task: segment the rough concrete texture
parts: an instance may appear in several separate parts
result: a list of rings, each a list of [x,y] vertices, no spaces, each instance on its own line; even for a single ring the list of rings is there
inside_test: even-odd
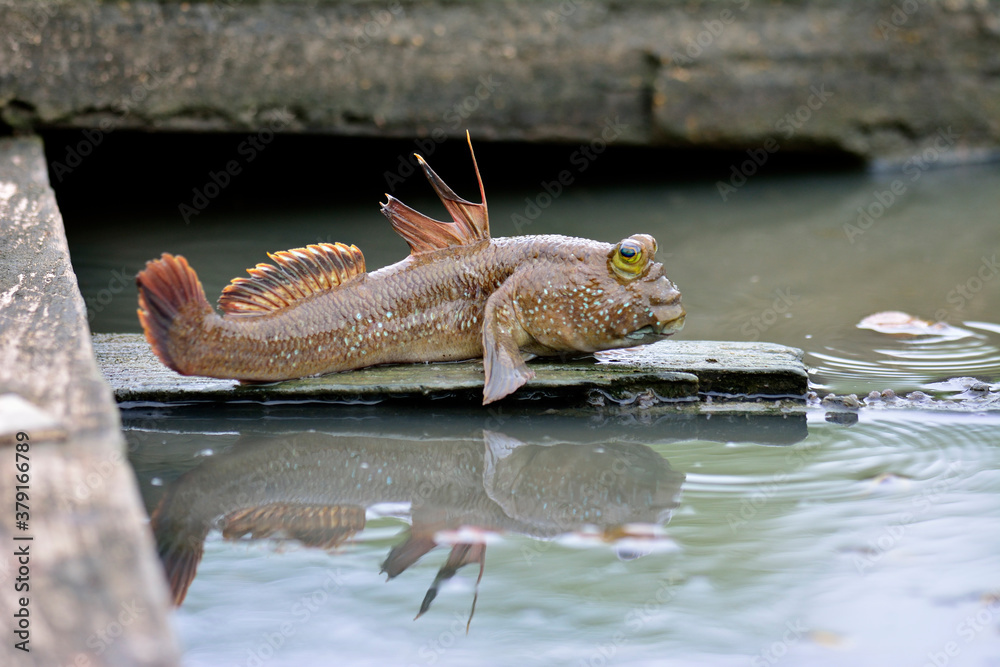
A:
[[[216,0],[211,2],[58,0],[30,2],[0,1],[0,119],[13,127],[225,131],[269,130],[379,136],[456,137],[469,127],[476,137],[524,141],[590,141],[599,137],[625,144],[766,150],[821,150],[901,161],[936,143],[940,159],[973,159],[1000,146],[1000,7],[984,0],[827,0],[813,3],[691,0],[486,2],[309,1],[251,2]]]
[[[504,402],[528,399],[550,404],[558,402],[581,405],[597,399],[617,403],[697,400],[700,390],[726,394],[756,394],[805,398],[808,380],[799,349],[770,344],[666,341],[633,352],[617,351],[603,364],[590,359],[567,362],[531,362],[536,377]],[[162,366],[140,334],[97,334],[93,340],[98,362],[120,402],[184,403],[202,401],[220,402],[321,401],[354,403],[416,398],[478,403],[482,401],[483,374],[481,362],[384,366],[266,385],[242,386],[235,381],[182,376]]]
[[[41,142],[36,139],[0,141],[0,318],[0,394],[13,393],[25,397],[68,431],[117,428],[117,413],[111,395],[94,365],[84,303],[78,292],[76,276],[71,265],[67,243],[54,193],[49,186]]]
[[[46,173],[41,141],[34,139],[4,139],[0,141],[0,420],[0,495],[9,510],[0,514],[0,538],[6,557],[0,557],[0,579],[7,579],[24,564],[27,569],[26,607],[12,587],[0,599],[0,616],[8,620],[0,665],[175,665],[179,655],[169,628],[166,591],[131,469],[128,465],[115,402],[94,362],[84,303],[71,266],[61,218]],[[28,623],[26,651],[17,648],[10,619],[27,608]],[[15,491],[27,488],[23,516],[15,516]],[[28,477],[15,480],[15,452],[22,455],[17,473]],[[13,558],[21,547],[28,548],[27,561]]]

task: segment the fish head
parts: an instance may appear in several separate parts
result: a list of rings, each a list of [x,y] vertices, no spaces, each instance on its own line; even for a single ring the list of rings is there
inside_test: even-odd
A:
[[[667,277],[662,263],[656,261],[657,243],[651,235],[637,233],[613,245],[592,243],[585,249],[577,248],[569,256],[576,259],[547,275],[544,288],[539,289],[540,281],[533,281],[530,294],[520,294],[521,307],[518,314],[523,327],[541,347],[557,352],[570,351],[587,352],[649,344],[663,339],[682,329],[685,317],[680,292]]]

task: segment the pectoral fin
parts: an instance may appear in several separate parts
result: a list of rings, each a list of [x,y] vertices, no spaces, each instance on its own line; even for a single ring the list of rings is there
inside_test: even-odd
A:
[[[382,565],[380,572],[387,574],[389,579],[395,578],[432,549],[437,546],[437,542],[433,539],[433,534],[418,534],[412,532],[404,542],[393,547]]]
[[[536,375],[524,362],[524,357],[530,358],[534,355],[524,355],[521,351],[521,347],[529,343],[531,338],[517,320],[514,310],[514,278],[509,278],[487,301],[484,315],[483,340],[485,379],[483,405],[489,404],[510,394]]]

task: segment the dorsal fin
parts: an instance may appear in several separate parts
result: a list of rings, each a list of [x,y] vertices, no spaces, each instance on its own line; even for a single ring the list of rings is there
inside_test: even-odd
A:
[[[458,245],[468,245],[490,238],[487,205],[483,186],[471,142],[471,137],[467,131],[467,137],[483,203],[477,204],[462,199],[437,175],[420,155],[416,156],[428,180],[453,219],[453,222],[438,221],[422,214],[409,207],[387,193],[387,202],[381,209],[396,231],[409,245],[413,255]]]
[[[247,270],[251,278],[238,277],[225,287],[219,300],[219,305],[227,316],[260,316],[285,308],[306,297],[329,290],[365,272],[364,256],[356,246],[339,243],[322,243],[268,254],[276,265],[261,263]]]
[[[364,529],[366,521],[365,508],[354,505],[334,505],[283,503],[274,503],[265,505],[237,510],[225,516],[221,521],[223,539],[236,540],[250,534],[253,539],[264,539],[276,536],[298,540],[306,546],[325,549],[334,549],[354,535]]]

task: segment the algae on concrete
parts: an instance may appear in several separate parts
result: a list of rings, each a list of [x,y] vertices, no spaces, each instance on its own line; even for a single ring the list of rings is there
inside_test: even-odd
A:
[[[799,350],[774,344],[669,340],[642,348],[602,353],[599,361],[589,358],[565,362],[538,360],[529,363],[537,376],[505,400],[582,405],[594,399],[628,403],[646,392],[651,402],[696,401],[702,391],[722,395],[762,395],[805,398],[808,381]],[[482,362],[390,365],[263,385],[240,385],[237,381],[181,376],[162,365],[140,334],[99,334],[94,336],[95,354],[119,402],[152,402],[167,403],[252,401],[257,402],[288,401],[372,402],[399,399],[447,399],[460,402],[481,403],[483,378]]]

